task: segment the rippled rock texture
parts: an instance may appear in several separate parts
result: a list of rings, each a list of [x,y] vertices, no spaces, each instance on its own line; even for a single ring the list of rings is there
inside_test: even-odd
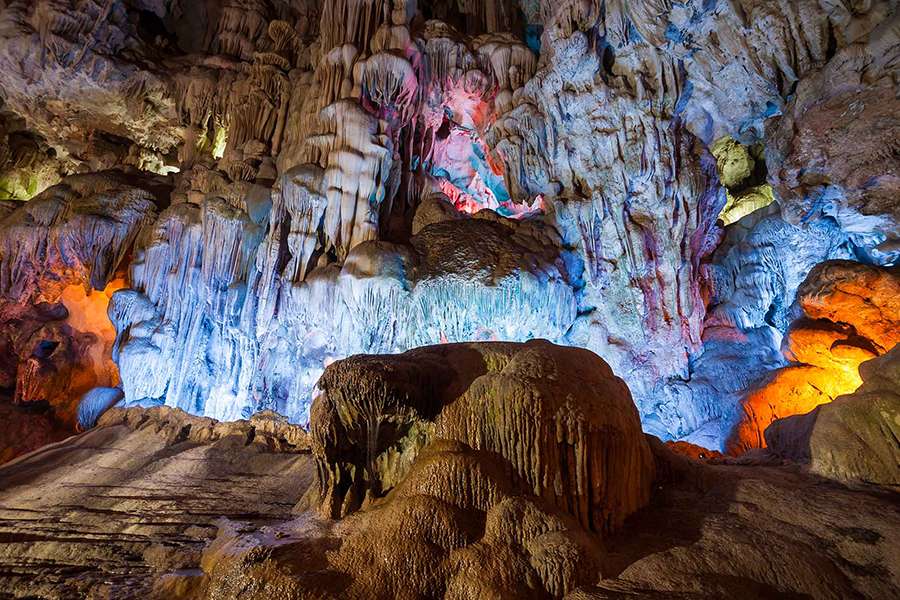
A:
[[[284,520],[311,481],[312,473],[304,431],[263,414],[246,423],[221,423],[165,408],[137,412],[113,411],[104,415],[98,428],[31,454],[0,468],[0,556],[3,592],[14,597],[81,598],[107,594],[113,597],[151,597],[154,574],[197,568],[206,542],[215,535],[221,518],[261,524]]]
[[[627,516],[647,503],[654,469],[628,389],[599,358],[587,351],[535,341],[524,344],[456,344],[418,349],[399,356],[355,356],[329,367],[318,384],[323,393],[313,405],[310,429],[322,487],[320,491],[323,513],[340,517],[403,484],[420,451],[439,440],[454,442],[450,447],[469,448],[507,460],[529,491],[577,519],[584,528],[604,533],[619,527]],[[472,502],[483,504],[482,494],[491,494],[473,482],[458,481],[448,472],[448,491],[434,490],[441,495],[472,494]]]

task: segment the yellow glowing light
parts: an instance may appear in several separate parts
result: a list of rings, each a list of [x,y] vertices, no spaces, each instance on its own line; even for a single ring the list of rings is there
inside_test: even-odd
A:
[[[223,126],[216,126],[215,131],[215,136],[213,142],[212,157],[218,160],[223,157],[227,146],[228,138],[228,134],[227,129]]]
[[[756,211],[771,205],[774,201],[774,192],[772,188],[769,184],[765,184],[757,186],[735,195],[730,192],[727,192],[728,201],[721,213],[719,218],[723,221],[725,225],[729,225]]]
[[[775,420],[795,415],[806,414],[820,405],[832,402],[835,398],[852,393],[863,384],[858,372],[858,364],[827,368],[809,365],[792,366],[779,370],[767,385],[749,394],[742,402],[743,417],[728,445],[729,453],[738,454],[752,448],[766,448],[764,435],[765,429]]]

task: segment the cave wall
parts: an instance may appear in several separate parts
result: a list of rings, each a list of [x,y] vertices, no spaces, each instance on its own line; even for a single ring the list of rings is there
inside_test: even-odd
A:
[[[630,386],[646,430],[666,438],[684,438],[721,450],[740,417],[743,398],[771,372],[789,363],[780,346],[791,322],[798,317],[796,291],[815,265],[834,258],[890,266],[897,258],[897,2],[750,0],[685,2],[598,0],[451,2],[349,0],[144,1],[10,1],[0,13],[1,181],[11,197],[30,196],[62,178],[109,168],[149,170],[166,177],[172,189],[157,219],[139,228],[130,262],[129,288],[113,294],[108,313],[117,333],[113,352],[127,404],[176,406],[198,414],[231,420],[269,407],[305,423],[316,382],[326,365],[351,354],[396,352],[439,342],[544,338],[598,352]],[[4,267],[31,254],[12,248],[0,256]],[[119,253],[111,243],[94,254]]]

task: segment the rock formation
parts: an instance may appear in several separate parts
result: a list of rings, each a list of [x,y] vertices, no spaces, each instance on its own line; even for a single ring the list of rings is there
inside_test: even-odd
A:
[[[116,333],[106,314],[112,293],[126,285],[118,272],[136,237],[156,216],[156,196],[146,188],[154,186],[151,181],[116,173],[71,176],[62,183],[17,206],[0,221],[0,372],[0,387],[11,389],[12,401],[20,411],[29,411],[23,420],[44,433],[39,438],[43,443],[22,443],[33,434],[27,432],[8,446],[17,449],[12,455],[38,447],[67,428],[70,432],[77,426],[80,397],[98,386],[118,386],[119,374],[111,354]]]
[[[176,599],[231,598],[395,598],[413,594],[457,598],[514,594],[518,597],[601,598],[625,594],[646,597],[732,597],[800,594],[816,598],[894,597],[900,588],[896,575],[898,513],[884,492],[846,488],[788,468],[758,465],[711,465],[676,456],[656,442],[650,444],[659,472],[651,505],[628,520],[623,530],[600,541],[583,530],[574,519],[509,486],[516,478],[496,455],[444,440],[421,451],[402,483],[377,504],[335,523],[308,511],[290,516],[291,505],[317,484],[314,460],[303,451],[305,432],[268,415],[246,422],[220,423],[167,408],[107,412],[97,428],[0,468],[0,582],[7,594],[43,597],[81,597],[100,594]],[[467,496],[447,484],[466,481],[487,494]]]
[[[310,428],[319,475],[322,512],[331,517],[343,516],[415,478],[406,472],[416,466],[418,454],[440,440],[506,459],[530,492],[573,516],[587,529],[605,533],[620,526],[627,516],[648,502],[654,467],[626,386],[599,358],[585,351],[534,341],[521,346],[513,344],[453,344],[414,350],[399,356],[355,356],[328,367],[319,383],[322,393],[313,405]],[[453,494],[452,490],[472,495],[473,505],[492,504],[479,495],[492,493],[473,482],[455,481],[450,468],[446,491],[434,490],[439,494]]]
[[[657,434],[722,447],[739,417],[739,397],[784,362],[778,351],[796,289],[814,265],[833,258],[890,265],[896,217],[888,201],[897,163],[890,151],[893,130],[887,94],[894,72],[894,7],[889,1],[824,10],[813,2],[661,5],[653,2],[378,2],[351,0],[325,5],[309,0],[188,5],[123,1],[87,4],[71,17],[74,2],[13,3],[3,11],[4,106],[10,178],[25,166],[63,173],[120,165],[175,175],[171,206],[140,236],[128,290],[113,302],[118,358],[127,403],[166,404],[223,419],[271,407],[305,423],[315,381],[329,361],[358,352],[400,351],[438,341],[547,339],[594,350],[631,386],[646,427]],[[441,264],[442,276],[422,275],[417,262],[441,249],[438,261],[451,263],[439,238],[463,241],[459,265],[499,268],[483,241],[517,237],[504,251],[528,255],[527,264],[502,266],[487,279]],[[758,366],[724,383],[716,369],[752,355]],[[836,114],[830,140],[817,144],[815,119]],[[854,152],[856,164],[839,160],[845,137],[870,140]],[[491,217],[493,231],[465,216],[487,208],[522,225]],[[413,318],[428,324],[427,331],[401,331]],[[875,133],[867,138],[844,127],[850,121]]]
[[[874,483],[895,488],[900,487],[900,409],[898,360],[900,349],[896,348],[880,358],[863,363],[859,368],[862,385],[852,392],[815,408],[810,412],[777,420],[765,430],[766,443],[778,454],[809,465],[811,472],[844,481]]]
[[[159,421],[167,453],[188,443],[238,457],[237,440],[268,439],[262,463],[297,444],[275,430],[305,426],[319,480],[298,508],[298,523],[247,533],[228,523],[203,555],[202,573],[174,571],[139,590],[165,597],[241,596],[446,597],[515,596],[590,598],[630,594],[896,596],[885,551],[893,517],[854,516],[857,530],[827,533],[794,519],[784,533],[740,512],[757,492],[767,519],[801,497],[772,482],[787,472],[806,490],[816,473],[860,485],[895,485],[891,388],[870,369],[892,364],[897,328],[900,13],[896,0],[11,0],[0,2],[0,412],[11,421],[0,438],[0,461],[99,425],[101,430],[52,447],[96,461],[82,443],[131,452]],[[778,533],[768,552],[805,555],[788,570],[762,552],[723,551],[709,528],[674,537],[683,549],[624,558],[606,544],[643,513],[678,517],[677,498],[720,508],[709,520],[724,544],[757,544]],[[722,464],[687,467],[653,442],[662,483],[675,494],[651,499],[652,465],[641,429],[687,457]],[[825,486],[823,509],[853,506],[853,494]],[[812,475],[795,466],[755,472],[759,460],[809,462]],[[860,491],[862,504],[876,511],[881,493]],[[18,578],[39,567],[26,561],[13,569]],[[19,464],[42,470],[40,453]],[[275,485],[257,462],[249,472]],[[110,572],[130,571],[102,557]],[[835,553],[811,552],[820,541]]]
[[[764,432],[770,423],[780,418],[806,413],[818,406],[855,391],[862,383],[860,372],[861,365],[895,347],[900,341],[900,283],[896,269],[883,269],[847,261],[829,261],[816,266],[798,290],[797,301],[804,316],[793,322],[783,342],[785,356],[790,362],[789,366],[773,371],[769,381],[749,393],[742,401],[743,415],[729,441],[729,447],[734,452],[765,446]]]
[[[0,559],[4,564],[2,580],[5,593],[50,598],[79,598],[105,592],[150,598],[155,575],[197,567],[207,539],[214,536],[220,519],[250,519],[261,523],[284,520],[311,481],[312,471],[303,430],[262,414],[250,422],[220,423],[166,408],[145,411],[112,411],[101,418],[99,428],[47,447],[4,466],[0,475],[0,526],[4,533]],[[45,513],[47,519],[25,517]]]

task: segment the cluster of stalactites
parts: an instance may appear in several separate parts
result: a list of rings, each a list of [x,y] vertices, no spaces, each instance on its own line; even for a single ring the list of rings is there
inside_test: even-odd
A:
[[[221,10],[207,47],[210,54],[221,54],[244,61],[251,61],[258,52],[273,52],[289,58],[294,65],[302,49],[296,42],[316,36],[319,11],[318,0],[229,0]]]
[[[320,46],[326,50],[347,44],[351,44],[358,48],[365,48],[380,26],[391,21],[392,5],[391,0],[335,0],[324,3],[320,25]]]
[[[496,113],[502,113],[512,107],[512,97],[514,92],[524,86],[534,75],[537,69],[537,56],[518,40],[509,34],[479,36],[473,43],[482,61],[490,66],[490,71],[494,78],[498,91],[494,106]]]
[[[327,4],[323,9],[320,26],[319,59],[314,76],[315,83],[305,104],[314,106],[315,110],[301,115],[299,126],[306,133],[303,150],[297,154],[302,161],[319,165],[323,169],[321,191],[326,202],[306,202],[292,218],[313,227],[320,219],[308,219],[307,206],[327,206],[322,222],[325,247],[341,261],[353,247],[365,241],[378,239],[382,204],[396,195],[400,180],[395,150],[401,146],[400,133],[419,114],[422,101],[422,80],[426,75],[422,53],[407,28],[408,3],[365,0],[346,0]],[[291,239],[298,240],[300,255],[291,270],[303,277],[316,235],[294,232]]]
[[[253,51],[241,51],[241,56],[249,54],[248,62],[195,67],[175,79],[179,116],[187,131],[180,158],[184,164],[192,165],[198,155],[209,154],[215,159],[224,158],[221,166],[233,181],[253,181],[260,173],[260,166],[269,157],[279,153],[286,126],[291,93],[289,73],[304,55],[305,47],[298,33],[288,22],[278,20],[267,22],[259,33],[257,16],[240,19],[226,9],[219,26],[226,31],[220,43],[230,48],[240,40],[253,40]],[[242,37],[226,33],[235,27],[247,34]]]
[[[433,7],[437,17],[442,18],[450,16],[453,12],[457,12],[464,16],[466,21],[466,30],[475,34],[511,31],[518,29],[521,24],[520,0],[452,0],[443,6]]]
[[[67,178],[65,184],[51,188],[21,206],[0,222],[0,298],[19,303],[56,302],[66,286],[82,284],[88,289],[104,290],[138,234],[156,217],[153,197],[149,192],[123,184],[115,175],[92,174]]]
[[[396,190],[397,177],[392,174],[393,160],[393,143],[385,133],[384,123],[365,111],[359,103],[345,99],[332,104],[322,111],[322,117],[328,128],[331,149],[328,153],[325,169],[325,195],[327,203],[324,223],[325,235],[335,249],[338,259],[343,260],[352,248],[365,241],[378,239],[380,206],[386,197],[392,197]]]
[[[323,195],[322,201],[312,201],[310,193],[302,192],[302,206],[286,201],[280,203],[291,217],[292,249],[299,252],[290,269],[292,277],[305,277],[313,253],[327,254],[340,262],[357,244],[382,237],[387,215],[407,214],[414,209],[423,185],[430,189],[440,182],[428,183],[434,172],[434,161],[449,154],[435,149],[447,143],[438,131],[449,125],[473,140],[468,150],[478,156],[442,170],[468,173],[462,193],[475,194],[497,186],[498,159],[482,141],[493,120],[495,98],[509,104],[515,91],[536,72],[537,57],[511,35],[485,34],[468,42],[448,25],[437,21],[427,21],[421,38],[412,36],[410,21],[415,12],[409,2],[361,0],[344,0],[324,5],[320,26],[321,35],[311,53],[316,71],[306,78],[291,74],[295,89],[306,90],[302,104],[292,100],[287,148],[292,160],[278,159],[283,172],[302,165],[321,168],[321,183],[310,187]],[[497,199],[469,203],[481,207],[499,206]],[[321,231],[298,232],[299,224],[309,227],[321,226]],[[462,163],[486,162],[484,168],[463,167]],[[281,193],[292,194],[288,184]]]
[[[97,41],[102,40],[103,45],[114,52],[126,46],[133,37],[124,11],[114,2],[98,0],[86,0],[79,2],[77,10],[72,10],[68,3],[57,0],[37,0],[30,17],[30,25],[40,36],[42,57],[45,60],[49,58],[70,68],[76,67],[86,56],[91,46]],[[72,42],[78,42],[81,48],[72,52]]]
[[[211,45],[211,50],[216,53],[229,55],[244,60],[251,60],[257,48],[258,42],[265,33],[269,22],[268,16],[263,6],[258,6],[254,3],[238,2],[228,2],[223,8],[217,26],[217,30]]]

